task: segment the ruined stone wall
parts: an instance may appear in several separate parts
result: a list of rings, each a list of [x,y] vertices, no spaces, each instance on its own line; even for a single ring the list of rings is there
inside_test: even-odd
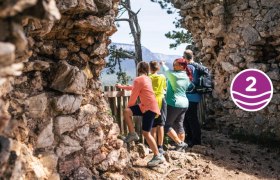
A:
[[[217,125],[227,133],[240,133],[261,136],[271,139],[280,139],[280,77],[279,73],[280,59],[280,2],[277,0],[200,0],[172,0],[176,7],[180,9],[180,13],[183,18],[182,21],[183,26],[191,32],[196,46],[200,50],[196,57],[211,68],[214,77],[215,87],[213,94],[213,99],[208,98],[208,110],[207,119],[215,119]],[[231,99],[230,94],[230,84],[236,74],[242,70],[249,68],[254,68],[259,69],[266,73],[272,80],[274,88],[274,93],[273,98],[269,105],[261,111],[250,113],[237,108]]]
[[[0,177],[11,179],[17,179],[21,178],[28,179],[57,179],[66,177],[92,179],[116,177],[121,178],[121,174],[129,159],[126,150],[123,146],[123,141],[117,139],[119,132],[118,125],[114,123],[102,93],[101,83],[97,79],[103,67],[108,53],[107,46],[110,42],[108,37],[116,31],[114,24],[118,1],[112,0],[50,0],[19,1],[2,3],[0,7],[0,22],[1,26],[0,49],[0,129]]]

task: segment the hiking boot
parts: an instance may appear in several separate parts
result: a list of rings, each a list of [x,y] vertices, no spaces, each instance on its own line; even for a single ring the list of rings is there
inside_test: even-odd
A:
[[[183,152],[184,152],[184,151],[188,146],[189,145],[184,142],[182,142],[177,144],[176,145],[176,149],[175,147],[176,151]]]
[[[124,141],[125,143],[129,143],[133,141],[138,141],[139,139],[139,137],[136,132],[132,132],[134,133],[127,133],[129,134],[125,137]]]
[[[165,154],[165,150],[164,152],[163,148],[158,148],[159,153],[163,155]]]
[[[161,154],[156,155],[158,156],[153,156],[153,157],[147,164],[148,167],[154,167],[160,164],[164,163],[165,159],[163,155]]]

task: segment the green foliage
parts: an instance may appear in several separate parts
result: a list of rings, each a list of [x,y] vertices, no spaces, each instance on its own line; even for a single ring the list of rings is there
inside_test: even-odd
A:
[[[133,81],[132,80],[131,76],[129,76],[125,73],[127,72],[117,72],[116,75],[117,75],[117,79],[118,79],[117,83],[126,84],[128,84],[129,81]]]
[[[173,23],[175,26],[175,30],[170,31],[164,35],[169,39],[171,39],[175,41],[175,42],[170,44],[169,47],[172,48],[176,48],[180,45],[186,43],[192,44],[193,42],[192,36],[190,32],[186,31],[185,29],[181,27],[181,20],[176,18]],[[166,10],[168,14],[173,14],[177,12],[170,0],[151,0],[151,2],[158,3],[162,9]]]
[[[175,42],[170,44],[169,47],[171,48],[175,48],[179,45],[182,44],[187,43],[191,44],[193,40],[192,39],[191,33],[187,32],[189,31],[185,32],[184,30],[178,31],[172,30],[174,31],[170,31],[164,35],[167,37],[167,38],[175,40]]]
[[[151,0],[151,2],[157,3],[159,4],[161,8],[166,10],[168,14],[172,14],[175,13],[175,9],[176,10],[172,4],[170,0]]]
[[[118,83],[127,84],[131,79],[132,78],[125,73],[127,72],[123,72],[121,65],[121,62],[126,59],[130,59],[134,58],[135,54],[134,52],[130,51],[124,50],[121,48],[117,48],[116,45],[114,45],[109,48],[109,53],[110,55],[107,63],[106,64],[107,71],[105,72],[108,74],[114,74],[116,73],[118,81]],[[118,68],[118,69],[115,68],[119,67]]]

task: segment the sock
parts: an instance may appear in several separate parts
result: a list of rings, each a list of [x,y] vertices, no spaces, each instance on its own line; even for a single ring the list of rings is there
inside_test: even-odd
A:
[[[157,145],[159,146],[157,147],[162,149],[164,147],[161,145]]]

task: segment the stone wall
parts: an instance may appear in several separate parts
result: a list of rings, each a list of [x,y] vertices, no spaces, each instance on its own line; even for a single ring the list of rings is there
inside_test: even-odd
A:
[[[179,8],[183,26],[191,32],[196,46],[199,50],[197,57],[205,64],[211,68],[214,77],[215,87],[213,94],[213,99],[208,98],[208,113],[207,115],[208,119],[214,119],[217,125],[226,133],[240,133],[261,136],[265,138],[280,140],[280,76],[279,72],[280,60],[280,2],[277,0],[230,0],[173,0],[174,5]],[[230,94],[230,84],[236,74],[242,70],[249,68],[254,68],[259,69],[266,73],[272,80],[274,88],[274,93],[273,98],[269,105],[261,111],[250,113],[237,108],[231,99]]]
[[[86,179],[115,177],[122,178],[121,174],[129,159],[126,150],[123,146],[123,141],[117,139],[119,132],[118,124],[114,123],[106,102],[103,96],[101,84],[98,80],[99,74],[105,63],[104,59],[108,53],[107,46],[110,42],[108,38],[116,31],[114,20],[118,4],[118,0],[57,0],[37,0],[27,1],[18,0],[10,2],[1,3],[0,12],[1,35],[0,40],[0,128],[0,176],[9,179],[56,179],[70,177],[75,179],[82,178]]]

